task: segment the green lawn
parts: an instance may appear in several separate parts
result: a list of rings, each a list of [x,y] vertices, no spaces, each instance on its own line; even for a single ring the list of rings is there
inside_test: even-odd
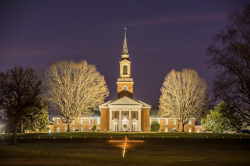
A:
[[[250,140],[250,134],[222,134],[202,133],[175,133],[155,132],[146,133],[144,132],[127,132],[129,133],[121,132],[68,132],[62,132],[60,133],[33,133],[17,134],[18,139],[28,139],[36,139],[40,137],[41,138],[55,138],[53,137],[60,138],[71,138],[69,137],[78,138],[106,138],[117,138],[124,138],[124,136],[126,136],[130,138],[163,138],[177,138],[175,137],[182,138],[210,138],[241,138],[249,138]],[[12,134],[3,134],[5,135],[0,136],[0,137],[4,137],[6,139],[12,138]]]
[[[250,134],[215,134],[175,133],[107,133],[86,133],[79,133],[49,133],[18,134],[18,145],[9,145],[11,137],[8,133],[0,136],[5,138],[0,140],[0,165],[86,165],[250,165]],[[123,142],[109,142],[112,135],[112,140],[122,140],[127,135],[129,140],[142,140],[145,142],[127,142],[125,157],[122,156],[124,144]]]

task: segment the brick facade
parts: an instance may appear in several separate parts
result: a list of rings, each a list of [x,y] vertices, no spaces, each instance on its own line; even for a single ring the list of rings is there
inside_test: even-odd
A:
[[[91,131],[92,128],[95,124],[98,131],[99,129],[100,131],[100,124],[97,123],[99,118],[80,118],[75,120],[75,124],[72,120],[72,123],[70,125],[70,130],[73,131],[85,132],[86,131]],[[68,125],[64,123],[63,122],[60,118],[55,118],[54,121],[54,132],[63,132],[67,131],[68,127]],[[92,120],[92,124],[90,123]],[[98,122],[100,123],[100,121]]]
[[[176,130],[180,131],[181,127],[178,123],[176,119],[175,121],[174,118],[152,118],[151,120],[151,124],[154,121],[158,121],[159,125],[160,123],[160,127],[159,131],[162,132],[171,132],[172,129],[176,129]],[[184,125],[184,132],[192,132],[192,133],[196,132],[195,129],[195,119],[191,119],[191,124],[189,121],[188,123]]]
[[[195,133],[203,133],[204,131],[205,130],[203,126],[199,125],[200,126],[195,126]]]
[[[100,118],[101,120],[101,128],[100,126],[101,131],[108,131],[109,129],[109,108],[101,108],[101,113],[100,111],[101,115],[100,113],[101,117]]]
[[[128,91],[130,91],[128,92],[133,93],[133,85],[134,83],[133,82],[129,83],[131,82],[124,83],[118,82],[117,85],[117,91],[118,93],[123,91],[123,87],[126,85],[128,88],[127,92]]]
[[[150,113],[149,108],[142,108],[141,111],[141,130],[146,132],[150,131],[150,122],[149,124],[150,117]]]

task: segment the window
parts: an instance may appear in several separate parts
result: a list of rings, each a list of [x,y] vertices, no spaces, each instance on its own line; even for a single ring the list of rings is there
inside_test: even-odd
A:
[[[192,132],[192,128],[189,128],[189,132],[191,133]]]
[[[81,119],[81,124],[84,125],[84,119]]]
[[[89,119],[89,124],[92,124],[92,119]]]
[[[200,133],[200,129],[197,129],[197,133]]]
[[[92,130],[91,126],[90,128],[89,126],[89,132],[93,131]]]
[[[165,132],[168,132],[168,128],[165,128]]]
[[[189,119],[189,125],[192,125],[192,121],[193,120]]]
[[[77,131],[76,130],[76,127],[73,127],[73,132]]]
[[[76,125],[76,120],[73,120],[73,125]]]
[[[165,119],[165,125],[168,125],[168,119]]]
[[[81,127],[81,132],[84,132],[84,127]]]
[[[114,113],[114,118],[117,118],[117,112]]]
[[[123,114],[124,118],[128,117],[127,116],[127,113],[125,111]]]
[[[57,132],[60,132],[60,127],[57,127]]]
[[[57,125],[60,125],[60,119],[57,119]]]
[[[125,64],[123,67],[123,74],[127,74],[127,66]]]
[[[100,125],[100,118],[97,119],[97,124]]]
[[[66,133],[68,129],[66,126],[64,130]]]
[[[133,112],[133,118],[136,119],[136,112]]]
[[[136,112],[133,112],[133,117],[135,120],[136,116]]]
[[[173,119],[173,125],[176,125],[176,119]]]

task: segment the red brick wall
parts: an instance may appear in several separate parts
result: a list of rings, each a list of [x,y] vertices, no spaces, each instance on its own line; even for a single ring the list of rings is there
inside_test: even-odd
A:
[[[91,128],[95,125],[97,126],[95,127],[100,127],[100,124],[97,124],[97,119],[95,118],[91,118],[92,120],[92,124],[89,124],[89,119],[84,119],[84,124],[81,124],[81,119],[79,118],[80,119],[76,119],[76,124],[73,124],[73,120],[71,124],[70,123],[70,128],[72,132],[74,127],[77,130],[81,131],[82,126],[84,129],[84,131],[89,131],[89,128]],[[64,123],[63,122],[60,118],[60,122],[59,126],[57,123],[57,119],[55,119],[54,122],[54,132],[57,132],[57,128],[60,127],[60,132],[65,132],[65,128],[68,128],[68,125]]]
[[[100,119],[101,127],[101,131],[107,130],[108,132],[109,128],[109,108],[101,108],[101,112],[100,117],[101,115]]]
[[[170,131],[175,128],[176,129],[179,131],[180,131],[181,127],[182,126],[178,125],[178,121],[176,119],[176,125],[173,124],[174,119],[168,119],[168,123],[169,124],[165,125],[165,119],[159,119],[160,121],[160,131],[161,131],[165,132],[165,128],[168,128],[168,132],[172,132]],[[185,132],[189,132],[189,128],[190,128],[192,133],[196,132],[195,131],[195,123],[194,119],[191,119],[192,122],[190,126],[189,123],[185,124],[184,126],[184,130]],[[155,121],[158,119],[153,119],[152,117],[151,122],[151,124],[154,120]]]
[[[146,132],[150,131],[150,123],[149,125],[150,113],[149,108],[142,108],[141,111],[141,130]]]
[[[199,134],[200,133],[203,133],[205,129],[204,128],[203,126],[195,126],[195,133],[198,133],[197,131],[198,128],[200,130]]]

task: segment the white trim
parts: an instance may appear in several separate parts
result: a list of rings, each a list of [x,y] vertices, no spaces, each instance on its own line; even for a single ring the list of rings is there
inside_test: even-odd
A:
[[[57,118],[57,125],[60,125],[61,121],[61,119]],[[58,122],[59,122],[59,123],[58,124]]]
[[[138,116],[139,124],[138,122],[139,126],[139,131],[141,131],[141,111],[142,110],[138,111]]]
[[[131,105],[129,106],[134,105],[132,106],[136,105],[141,106],[143,105],[139,102],[137,102],[137,101],[130,98],[126,96],[125,96],[121,98],[117,100],[116,100],[113,102],[108,104],[108,106],[119,105]]]
[[[85,128],[83,127],[81,127],[81,132],[84,132],[85,130]]]

